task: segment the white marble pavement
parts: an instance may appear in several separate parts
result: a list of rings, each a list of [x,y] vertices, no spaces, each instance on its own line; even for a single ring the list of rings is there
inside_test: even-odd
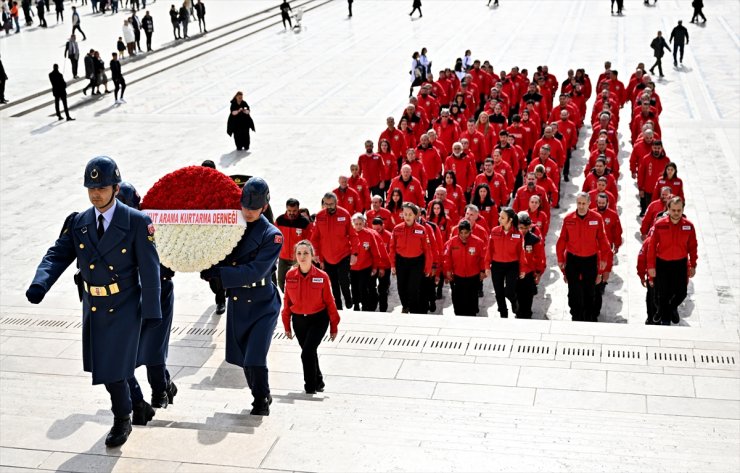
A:
[[[461,320],[452,316],[448,297],[441,301],[439,315],[411,316],[344,313],[343,339],[320,350],[331,388],[313,400],[302,396],[297,347],[277,339],[270,357],[276,396],[275,415],[260,421],[245,415],[248,399],[240,373],[223,363],[221,329],[207,287],[193,275],[177,274],[175,325],[182,331],[174,338],[170,363],[184,392],[170,409],[160,412],[152,426],[138,430],[121,452],[105,452],[102,441],[111,421],[104,390],[91,388],[80,364],[79,308],[69,271],[39,306],[29,306],[22,295],[40,258],[57,233],[65,215],[88,205],[81,183],[81,168],[92,155],[109,154],[117,160],[125,177],[144,193],[159,176],[179,167],[212,158],[226,173],[262,174],[270,183],[276,209],[291,195],[313,210],[363,148],[365,138],[376,140],[388,115],[398,116],[406,98],[409,53],[427,46],[436,67],[451,64],[466,48],[500,68],[546,64],[561,79],[569,67],[586,67],[594,80],[606,58],[626,77],[638,62],[652,59],[648,45],[657,28],[668,32],[679,18],[688,24],[691,9],[682,2],[663,0],[655,8],[628,1],[624,18],[609,17],[606,2],[502,2],[501,8],[488,10],[482,1],[425,1],[422,20],[408,20],[407,2],[376,1],[354,2],[355,17],[346,20],[346,2],[336,0],[305,15],[303,31],[287,33],[278,25],[178,66],[168,62],[147,79],[132,73],[125,106],[114,107],[111,95],[95,100],[72,96],[74,123],[56,123],[51,107],[12,119],[23,106],[0,113],[0,469],[31,468],[71,471],[420,470],[731,471],[738,468],[738,302],[740,298],[740,232],[735,207],[738,200],[738,59],[740,20],[737,1],[712,1],[706,26],[688,25],[692,39],[682,69],[668,67],[659,87],[665,110],[661,120],[668,155],[677,162],[689,197],[687,212],[699,229],[699,270],[682,311],[684,328],[644,327],[644,295],[633,270],[639,247],[636,190],[630,176],[621,178],[620,204],[625,241],[603,311],[603,320],[628,324],[584,324],[568,322],[566,288],[556,271],[549,272],[536,299],[536,317],[550,320],[498,321],[491,293],[482,301],[490,318]],[[8,96],[17,97],[12,81],[45,86],[49,59],[41,34],[64,46],[60,31],[31,31],[0,41],[0,49],[22,40],[30,43],[22,68],[9,71]],[[251,154],[236,154],[225,130],[228,102],[238,88],[244,90],[257,124]],[[583,154],[576,153],[572,183],[564,186],[563,212],[574,207],[572,194],[582,181]],[[388,334],[417,335],[408,351],[399,351]],[[118,30],[116,19],[85,19],[85,26],[109,21]],[[622,128],[623,160],[630,148]],[[159,29],[155,39],[169,39],[169,30]]]

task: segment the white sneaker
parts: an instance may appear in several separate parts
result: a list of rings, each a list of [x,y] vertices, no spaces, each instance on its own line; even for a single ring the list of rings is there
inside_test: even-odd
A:
[[[122,101],[120,100],[115,100],[114,104],[118,105],[122,103]]]
[[[120,103],[124,103],[123,104],[127,103],[122,97],[120,100]]]

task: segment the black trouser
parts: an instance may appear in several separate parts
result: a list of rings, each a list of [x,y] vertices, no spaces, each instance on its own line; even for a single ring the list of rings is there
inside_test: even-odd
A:
[[[662,57],[656,57],[656,62],[650,68],[650,72],[654,74],[654,67],[658,67],[660,77],[661,76],[663,76],[662,63]]]
[[[58,23],[61,18],[62,23],[64,20],[63,15],[63,11],[56,11],[56,20]]]
[[[658,310],[658,312],[662,325],[670,325],[673,313],[677,311],[678,306],[683,302],[687,295],[688,274],[687,273],[687,259],[669,261],[656,258],[655,296]]]
[[[424,274],[425,257],[422,255],[408,259],[397,254],[396,259],[396,265],[397,287],[399,296],[403,309],[413,313],[426,313],[428,306],[424,308],[421,299],[421,287]]]
[[[433,303],[436,311],[436,288],[435,277],[423,277],[422,284],[421,305],[424,309],[424,313],[426,313],[432,309],[432,305]]]
[[[152,49],[151,44],[153,32],[151,32],[145,31],[146,39],[147,51],[151,51]]]
[[[260,399],[265,399],[270,394],[268,376],[268,368],[265,366],[248,366],[243,368],[248,386],[255,400]]]
[[[683,62],[684,50],[685,45],[683,44],[675,43],[677,44],[674,44],[673,54],[674,60],[674,66],[677,62],[677,55],[680,60],[681,64]],[[680,51],[680,54],[676,54]]]
[[[654,319],[657,313],[657,307],[655,295],[655,288],[649,284],[645,287],[647,288],[645,301],[646,303],[646,311],[647,315],[646,324],[649,325],[655,325],[656,323]]]
[[[38,13],[39,22],[39,26],[45,28],[48,26],[43,13],[43,10],[40,10],[36,13]]]
[[[303,367],[304,381],[304,389],[308,392],[314,392],[318,389],[324,389],[324,383],[322,374],[319,365],[317,350],[329,327],[330,321],[327,311],[325,310],[315,314],[304,315],[292,314],[292,324],[295,335],[301,348],[301,358]]]
[[[372,267],[368,267],[361,270],[350,270],[351,289],[352,299],[354,303],[354,310],[358,311],[362,310],[366,311],[370,311],[371,298],[370,297],[370,280],[372,269]]]
[[[418,10],[420,17],[422,16],[421,8],[419,7],[413,7],[413,8],[409,16],[413,15],[414,12]]]
[[[434,179],[429,179],[428,182],[426,192],[426,203],[434,199],[435,192],[437,188],[442,184],[442,178],[436,178]]]
[[[698,22],[698,17],[700,16],[703,20],[705,23],[707,20],[702,11],[702,8],[697,8],[695,7],[691,22]]]
[[[603,296],[605,292],[605,288],[608,282],[602,282],[595,285],[594,300],[593,312],[589,315],[591,316],[590,321],[597,322],[599,317],[602,306],[603,300]]]
[[[74,58],[70,57],[71,66],[72,68],[73,76],[75,79],[78,75],[78,58]]]
[[[286,21],[290,25],[291,29],[293,27],[291,19],[288,13],[284,12],[282,14],[282,22],[285,29],[286,25]]]
[[[562,172],[563,176],[565,177],[569,177],[570,167],[571,156],[572,150],[569,148],[566,152],[566,158]],[[559,182],[557,186],[560,186]]]
[[[466,277],[454,276],[450,283],[451,289],[451,296],[455,315],[460,316],[475,316],[479,313],[478,299],[477,295],[480,279],[478,275],[470,277]]]
[[[173,34],[175,39],[181,39],[180,28],[180,23],[178,22],[172,22],[173,30]]]
[[[55,101],[55,106],[56,114],[61,120],[61,115],[60,111],[59,102],[61,101],[63,105],[65,114],[67,119],[71,118],[70,117],[68,109],[67,99],[66,92],[64,95],[56,96],[54,97]]]
[[[109,392],[112,405],[111,409],[115,418],[124,418],[129,417],[132,411],[132,403],[128,380],[121,380],[115,382],[105,383],[106,390]]]
[[[160,364],[156,365],[147,365],[147,379],[151,387],[153,393],[162,393],[166,391],[169,383],[170,377],[165,364]]]
[[[330,264],[324,260],[324,271],[328,274],[331,283],[333,296],[338,310],[342,310],[343,307],[341,295],[343,295],[348,309],[352,307],[353,303],[351,292],[351,286],[349,274],[350,272],[350,255],[335,264]]]
[[[352,17],[352,1],[349,1],[348,4],[349,15],[348,16]]]
[[[515,317],[525,319],[532,319],[532,310],[533,298],[537,291],[534,272],[530,272],[525,275],[525,277],[517,281],[517,297],[519,305],[519,312]]]
[[[573,322],[574,321],[592,321],[590,316],[593,312],[594,297],[597,273],[597,266],[598,262],[597,255],[582,257],[567,253],[566,260],[565,275],[568,281],[568,301]]]
[[[643,197],[640,197],[640,207],[641,209],[640,216],[644,216],[646,210],[649,204],[651,203],[652,199],[651,193],[645,192],[643,192]]]
[[[285,277],[288,270],[296,263],[295,261],[279,258],[278,262],[277,277],[277,282],[278,286],[283,293],[284,291],[285,281]]]
[[[189,20],[187,21],[182,21],[181,24],[183,32],[183,37],[187,38],[188,36],[188,30]]]
[[[377,306],[380,312],[386,312],[388,308],[388,296],[390,284],[390,270],[386,269],[383,276],[381,278],[376,272],[376,276],[371,276],[369,284],[369,297],[368,308],[363,310],[371,311],[375,311]]]
[[[114,97],[117,101],[118,97],[119,87],[120,89],[120,93],[121,99],[123,99],[124,91],[125,93],[126,85],[125,80],[121,77],[120,79],[114,80]]]
[[[247,130],[240,130],[234,131],[234,140],[237,150],[242,149],[249,150],[250,144],[250,136],[248,128]]]
[[[381,198],[385,199],[386,190],[388,185],[387,186],[387,182],[384,187],[385,188],[380,189],[379,185],[377,186],[370,187],[370,190],[371,196],[377,195],[383,197]],[[367,222],[371,224],[373,222]]]
[[[198,21],[199,29],[202,33],[202,31],[207,31],[206,27],[205,18],[203,17],[198,17]],[[202,22],[202,26],[201,28],[201,24]]]
[[[508,311],[506,303],[506,299],[510,300],[513,307],[517,302],[517,284],[519,273],[519,261],[509,262],[499,262],[493,261],[491,264],[491,275],[499,313],[502,318],[508,317]]]
[[[6,81],[4,80],[0,80],[0,101],[5,101],[5,85]]]
[[[209,279],[209,286],[212,291],[215,295],[215,303],[218,305],[225,304],[226,300],[226,293],[220,278]]]

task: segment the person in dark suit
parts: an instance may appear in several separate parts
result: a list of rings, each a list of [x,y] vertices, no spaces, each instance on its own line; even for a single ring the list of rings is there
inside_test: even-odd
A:
[[[74,121],[75,119],[70,116],[68,108],[66,88],[67,86],[66,82],[62,74],[58,69],[58,64],[53,64],[53,71],[48,75],[52,86],[52,91],[55,101],[55,106],[56,114],[59,120],[63,120],[60,112],[59,103],[61,101],[63,105],[67,121]]]
[[[26,293],[29,303],[38,304],[66,269],[76,260],[80,269],[80,282],[83,287],[82,308],[82,341],[84,370],[92,373],[92,384],[104,384],[111,398],[114,423],[105,441],[106,446],[115,447],[124,444],[132,430],[131,421],[132,403],[128,380],[134,375],[142,327],[156,327],[162,323],[160,296],[160,266],[154,238],[155,229],[148,216],[123,204],[117,205],[116,195],[120,190],[121,176],[116,162],[106,156],[99,156],[89,161],[85,168],[84,181],[92,207],[74,216],[52,247],[46,252]]]
[[[118,104],[126,103],[123,96],[126,88],[126,83],[121,71],[121,65],[118,59],[117,53],[112,53],[112,60],[110,61],[110,65],[111,77],[114,83],[114,93],[115,103]],[[120,99],[118,98],[119,88],[120,90]]]
[[[656,60],[655,64],[649,69],[652,75],[654,73],[654,69],[657,65],[660,77],[664,77],[662,66],[662,58],[664,54],[664,48],[671,52],[671,49],[666,42],[663,36],[661,31],[658,30],[656,38],[653,39],[650,45],[654,52],[654,56]]]

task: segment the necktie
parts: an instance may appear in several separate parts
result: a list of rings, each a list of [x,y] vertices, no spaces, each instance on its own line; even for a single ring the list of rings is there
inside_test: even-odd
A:
[[[99,240],[101,239],[105,231],[104,222],[104,217],[101,213],[98,218],[97,235]]]

